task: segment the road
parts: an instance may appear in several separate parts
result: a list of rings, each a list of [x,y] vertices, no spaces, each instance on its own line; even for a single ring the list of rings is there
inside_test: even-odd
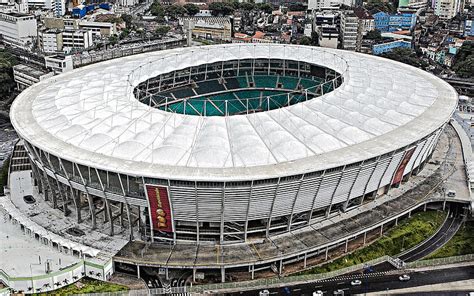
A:
[[[474,278],[474,266],[460,267],[445,269],[426,271],[415,272],[409,273],[411,280],[404,282],[399,280],[400,274],[380,273],[370,273],[363,275],[344,276],[319,282],[298,285],[287,288],[282,288],[268,289],[271,295],[307,295],[311,296],[314,291],[323,291],[325,295],[333,295],[334,291],[343,290],[345,295],[349,295],[368,292],[376,292],[397,289],[457,281],[470,279]],[[253,290],[244,292],[228,294],[226,295],[258,295],[259,290]],[[355,279],[359,279],[363,283],[359,286],[352,286],[351,281]]]
[[[436,250],[441,247],[453,237],[461,225],[462,223],[461,211],[460,206],[452,205],[453,208],[448,212],[449,217],[447,218],[445,222],[434,236],[419,245],[405,254],[401,255],[399,258],[405,262],[411,262],[422,259],[432,253]]]

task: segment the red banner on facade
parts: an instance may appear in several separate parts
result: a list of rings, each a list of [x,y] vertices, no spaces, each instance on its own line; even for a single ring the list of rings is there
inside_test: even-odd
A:
[[[414,152],[416,147],[413,147],[413,148],[405,152],[405,154],[401,162],[398,167],[397,171],[392,182],[392,184],[396,184],[400,182],[402,180],[404,171]]]
[[[146,191],[149,204],[149,209],[151,218],[153,225],[153,229],[157,231],[166,232],[173,232],[172,217],[171,209],[170,205],[168,192],[168,188],[163,186],[150,185],[146,185]]]

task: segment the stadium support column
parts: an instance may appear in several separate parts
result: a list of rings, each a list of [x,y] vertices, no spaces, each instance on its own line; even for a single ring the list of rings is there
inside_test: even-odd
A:
[[[125,204],[126,208],[126,212],[129,225],[130,236],[130,240],[131,242],[134,238],[133,233],[133,221],[132,221],[130,205],[127,203]]]
[[[46,154],[46,158],[52,170],[54,179],[55,179],[57,188],[60,196],[63,202],[63,210],[65,216],[67,212],[67,201],[65,197],[61,188],[60,183],[57,177],[56,169],[53,165],[50,158],[49,154]]]
[[[114,226],[112,212],[110,205],[110,203],[106,197],[104,198],[105,202],[105,206],[106,216],[107,216],[109,221],[110,221],[110,233],[109,231],[110,236],[113,236],[114,234]]]
[[[149,223],[150,231],[150,236],[151,242],[154,242],[154,234],[153,223],[150,212],[150,207],[148,199],[147,201],[148,204],[147,207],[146,206],[148,213],[147,218],[144,219],[148,219]],[[146,192],[146,183],[144,177],[141,178],[143,187]],[[146,193],[145,194],[146,196]]]
[[[130,206],[127,200],[126,194],[125,187],[122,180],[122,176],[118,173],[118,178],[120,186],[121,186],[122,194],[124,200],[125,201],[121,203],[121,225],[123,228],[123,206],[125,202],[125,206],[128,223],[130,233],[129,237],[130,241],[133,240],[133,222],[132,220],[130,210],[131,212]]]
[[[278,180],[277,185],[274,192],[272,204],[268,220],[267,225],[266,231],[266,235],[267,239],[269,237],[269,233],[271,225],[273,210],[275,202],[279,187],[281,180],[279,177]]]
[[[86,193],[88,202],[89,210],[91,214],[91,217],[92,229],[95,229],[96,227],[96,218],[95,207],[94,205],[92,196],[87,192]]]
[[[330,214],[332,209],[334,197],[335,197],[335,194],[338,188],[344,174],[345,166],[340,172],[338,178],[337,185],[335,187],[333,192],[332,192],[330,205],[329,206],[327,209],[326,213],[326,217],[329,217]]]
[[[224,283],[225,281],[225,268],[223,265],[221,268],[221,282]]]
[[[294,213],[294,209],[298,198],[301,187],[303,182],[304,176],[304,174],[302,174],[300,179],[299,182],[298,189],[295,196],[293,201],[292,203],[291,214],[290,214],[287,226],[287,230],[290,231],[292,227],[292,222]]]
[[[84,189],[87,199],[89,210],[91,217],[92,230],[96,228],[96,217],[95,208],[93,203],[93,199],[91,195],[89,193],[87,189],[87,184],[79,167],[75,162],[74,164],[84,187]]]
[[[63,172],[65,177],[66,177],[69,187],[71,197],[76,211],[76,216],[78,224],[79,223],[81,223],[81,215],[80,198],[77,197],[76,191],[73,187],[71,182],[70,179],[71,178],[62,161],[59,157],[58,159],[60,167],[60,168]],[[65,193],[67,197],[67,190]]]
[[[253,185],[254,182],[253,179],[251,183],[249,197],[247,205],[246,214],[244,229],[244,241],[247,241],[248,229],[249,212],[250,208],[251,200],[252,199]]]
[[[222,192],[221,204],[221,208],[220,231],[220,243],[222,244],[224,241],[224,224],[225,216],[224,218],[225,208],[225,200],[226,196],[225,195],[226,188],[226,184],[224,181]]]
[[[46,172],[46,166],[37,149],[33,146],[31,151],[34,155],[38,162],[41,164],[42,168],[42,174],[43,178],[42,183],[44,183],[46,188],[44,195],[45,201],[49,201],[49,197],[48,192],[51,196],[53,207],[55,210],[57,207],[57,202],[55,194],[53,189],[48,178],[48,176]]]

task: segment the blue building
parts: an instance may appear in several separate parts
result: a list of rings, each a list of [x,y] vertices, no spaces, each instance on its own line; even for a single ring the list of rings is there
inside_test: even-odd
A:
[[[390,15],[384,12],[380,12],[373,14],[373,15],[375,26],[375,28],[381,32],[388,32],[389,28],[389,25]]]
[[[392,32],[398,30],[409,30],[413,29],[416,24],[416,14],[412,13],[406,13],[390,15],[390,14],[383,12],[378,12],[373,15],[374,19],[375,27],[378,30],[382,32]]]
[[[86,7],[83,5],[78,5],[72,9],[72,16],[78,18],[82,18],[86,15],[87,11]]]
[[[375,55],[379,55],[386,52],[389,52],[396,48],[411,48],[411,43],[407,41],[399,40],[395,41],[387,42],[386,43],[374,44],[372,47],[372,53]]]

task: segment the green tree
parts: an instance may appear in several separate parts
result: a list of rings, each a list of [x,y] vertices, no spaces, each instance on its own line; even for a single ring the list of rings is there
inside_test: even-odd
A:
[[[248,2],[243,2],[239,4],[239,8],[243,10],[250,11],[256,8],[256,5],[254,3]]]
[[[192,3],[188,3],[183,6],[186,10],[188,15],[193,16],[197,14],[200,10],[198,6]]]
[[[13,66],[17,64],[17,60],[11,53],[6,50],[0,49],[0,101],[10,97],[15,87],[15,83],[13,77]]]
[[[211,10],[212,15],[216,16],[221,15],[229,15],[233,13],[235,9],[232,3],[217,2],[213,2],[208,5],[209,10]]]
[[[397,9],[395,5],[391,2],[386,2],[382,0],[370,0],[365,3],[365,7],[369,12],[374,13],[381,11],[388,13],[396,13]]]
[[[390,52],[388,52],[381,54],[381,56],[387,58],[407,64],[420,68],[425,69],[429,66],[428,63],[418,58],[416,54],[413,50],[406,48],[396,48]]]
[[[266,13],[271,13],[274,9],[274,7],[269,3],[258,3],[256,6],[256,8]]]
[[[311,45],[311,38],[307,37],[308,36],[304,36],[300,39],[299,44],[302,45]]]
[[[452,68],[456,73],[459,77],[467,78],[474,77],[474,42],[469,41],[465,41],[461,47],[456,55],[454,64]]]
[[[131,15],[127,14],[123,14],[122,13],[121,18],[125,23],[127,28],[131,28],[132,24],[133,17]]]
[[[122,30],[122,31],[119,36],[120,41],[121,40],[126,38],[126,36],[127,38],[130,32],[130,30],[126,28],[127,29]]]
[[[289,11],[304,11],[306,10],[306,6],[303,4],[298,2],[296,3],[290,3],[288,6]]]
[[[8,170],[10,161],[10,157],[3,162],[3,165],[0,169],[0,195],[4,195],[4,186],[6,186],[8,181]]]
[[[379,30],[375,29],[376,30],[369,31],[365,37],[366,39],[373,40],[381,40],[383,39],[381,35],[381,32]]]
[[[166,15],[167,15],[172,18],[175,19],[181,16],[184,16],[187,12],[187,10],[182,6],[177,4],[173,4],[173,5],[166,7],[165,10]]]
[[[119,39],[117,35],[111,35],[108,40],[109,42],[109,44],[114,45],[116,45],[118,43]]]
[[[161,20],[162,19],[163,19],[165,15],[165,11],[159,0],[155,0],[151,6],[150,7],[150,13],[154,16]]]
[[[171,28],[168,26],[160,26],[155,29],[155,34],[159,36],[163,36],[167,34],[170,30]]]

